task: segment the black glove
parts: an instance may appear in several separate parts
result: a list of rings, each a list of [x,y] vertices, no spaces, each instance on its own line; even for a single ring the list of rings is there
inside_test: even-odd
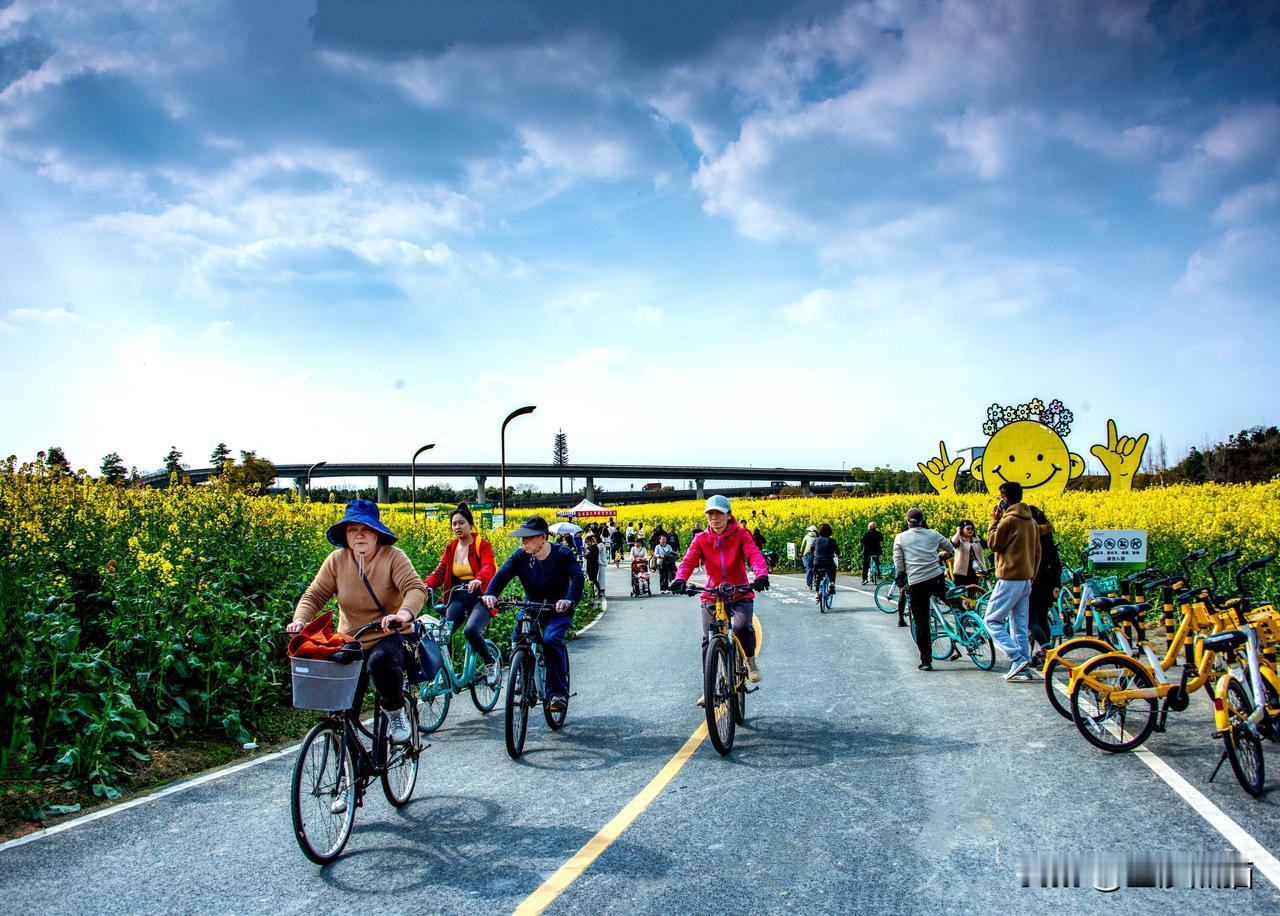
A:
[[[686,581],[681,579],[674,579],[669,586],[669,591],[674,594],[686,594]]]
[[[766,575],[756,577],[752,587],[757,592],[767,591],[770,587],[769,577]]]

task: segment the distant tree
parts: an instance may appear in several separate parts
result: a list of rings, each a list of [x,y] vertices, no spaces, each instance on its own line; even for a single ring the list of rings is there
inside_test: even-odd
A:
[[[128,477],[128,473],[118,453],[113,452],[104,456],[101,466],[101,475],[103,480],[111,484],[122,485]]]
[[[68,476],[72,475],[72,470],[69,462],[65,456],[62,448],[58,446],[50,446],[45,456],[44,461],[46,468],[51,472]]]
[[[215,447],[210,457],[210,463],[215,472],[219,472],[223,466],[231,457],[231,451],[227,445],[223,442],[219,442]]]
[[[567,437],[561,429],[555,436],[553,454],[553,463],[557,466],[566,466],[568,459]],[[561,476],[559,486],[560,492],[564,493],[563,479]]]
[[[259,493],[266,491],[277,477],[276,467],[271,461],[257,456],[255,451],[245,451],[241,450],[239,464],[229,459],[222,466],[220,475],[230,488]]]
[[[171,446],[171,448],[164,458],[164,469],[167,474],[181,474],[182,470],[180,462],[183,455],[175,446]]]

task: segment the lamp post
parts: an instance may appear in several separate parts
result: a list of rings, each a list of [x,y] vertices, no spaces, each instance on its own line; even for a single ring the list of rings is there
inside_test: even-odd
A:
[[[434,447],[434,443],[430,443],[422,446],[415,451],[411,459],[412,517],[413,521],[416,522],[416,460],[422,453]]]
[[[505,430],[508,424],[516,417],[531,413],[536,409],[536,405],[530,405],[512,411],[504,420],[501,427],[500,437],[501,457],[501,500],[503,523],[506,524],[506,496],[505,473]]]
[[[314,471],[321,467],[326,465],[327,461],[319,461],[308,468],[306,479],[306,485],[307,501],[309,501],[310,495],[311,478]]]

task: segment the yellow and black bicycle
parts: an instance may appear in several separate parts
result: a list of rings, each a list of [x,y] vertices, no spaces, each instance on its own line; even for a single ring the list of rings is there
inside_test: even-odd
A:
[[[724,583],[712,588],[692,589],[686,593],[700,598],[711,597],[715,601],[708,632],[708,639],[703,661],[704,675],[704,707],[709,735],[712,744],[722,756],[732,751],[737,726],[745,722],[746,695],[758,689],[749,685],[746,667],[746,654],[731,625],[730,609],[737,601],[755,594],[752,586]],[[753,623],[756,633],[756,652],[758,656],[763,640],[759,619],[753,615]]]

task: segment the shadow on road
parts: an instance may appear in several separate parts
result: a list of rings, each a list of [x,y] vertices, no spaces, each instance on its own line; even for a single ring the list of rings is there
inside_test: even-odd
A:
[[[733,753],[724,759],[732,765],[749,769],[776,769],[801,770],[826,766],[837,760],[905,760],[924,755],[963,751],[975,746],[974,742],[960,739],[932,740],[924,747],[918,735],[908,733],[894,734],[852,723],[845,725],[833,725],[831,721],[799,716],[767,716],[752,720],[749,716],[745,726],[740,726]]]
[[[595,770],[608,768],[624,759],[632,762],[649,758],[664,760],[680,747],[687,736],[681,735],[653,734],[652,723],[629,717],[611,716],[593,716],[577,720],[569,719],[561,732],[555,733],[546,728],[540,717],[536,720],[531,717],[530,732],[519,764],[542,770]]]

